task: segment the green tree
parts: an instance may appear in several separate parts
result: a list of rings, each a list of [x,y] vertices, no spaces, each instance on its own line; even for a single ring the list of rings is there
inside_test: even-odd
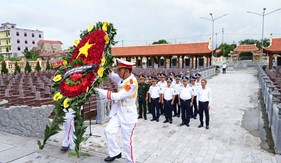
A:
[[[161,40],[155,41],[151,44],[167,44],[169,43],[165,40],[163,39],[159,39]]]
[[[31,67],[28,61],[27,60],[25,67],[25,72],[31,72],[31,70],[32,72]]]
[[[41,67],[38,60],[35,67],[35,69],[38,73],[41,69]]]
[[[23,52],[23,53],[27,60],[35,61],[36,60],[39,58],[39,52],[35,50],[27,50],[26,48]]]
[[[2,61],[2,66],[1,73],[3,74],[7,74],[8,72],[8,70],[6,66],[6,62],[4,61]]]
[[[48,58],[46,65],[46,70],[50,70],[51,68],[49,61],[49,60]]]
[[[224,43],[220,45],[219,48],[221,50],[217,55],[216,57],[220,57],[222,54],[225,58],[226,56],[227,58],[231,51],[233,51],[236,47],[236,45],[234,44],[230,44]]]
[[[10,56],[7,58],[11,61],[21,61],[22,58],[20,57],[14,56]]]
[[[1,53],[0,55],[0,61],[3,61],[4,59],[4,57]]]
[[[15,70],[14,74],[20,73],[21,71],[21,70],[17,62],[15,64]]]

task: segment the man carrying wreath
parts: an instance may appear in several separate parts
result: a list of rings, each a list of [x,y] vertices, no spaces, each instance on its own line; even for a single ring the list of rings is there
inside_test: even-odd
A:
[[[134,131],[137,121],[137,115],[138,117],[137,110],[136,102],[137,96],[138,84],[136,79],[132,73],[133,63],[119,59],[117,59],[118,64],[118,68],[117,73],[112,72],[108,75],[110,79],[117,83],[118,87],[118,92],[110,92],[112,91],[96,88],[94,89],[101,98],[105,98],[109,100],[113,100],[114,102],[110,112],[110,120],[105,130],[105,135],[107,140],[108,150],[109,156],[105,158],[105,162],[109,162],[113,161],[117,158],[121,158],[121,151],[117,143],[116,134],[120,128],[121,130],[123,147],[125,156],[126,162],[134,163],[135,162],[133,141],[133,137]]]

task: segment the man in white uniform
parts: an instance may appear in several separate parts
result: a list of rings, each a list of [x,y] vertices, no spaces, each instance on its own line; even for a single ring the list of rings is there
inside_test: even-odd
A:
[[[123,148],[125,156],[126,162],[131,163],[135,162],[133,139],[133,135],[134,131],[137,121],[137,115],[138,117],[137,111],[136,100],[137,96],[138,84],[136,79],[132,73],[133,63],[119,59],[117,59],[118,63],[118,73],[111,72],[109,75],[109,78],[118,84],[118,92],[112,92],[107,90],[96,88],[95,89],[100,97],[115,101],[110,112],[110,120],[105,130],[105,134],[107,141],[109,156],[105,158],[105,162],[109,162],[113,161],[117,158],[121,158],[121,151],[118,145],[116,137],[117,132],[120,127],[121,129]]]
[[[65,120],[63,124],[64,128],[64,138],[62,144],[61,151],[65,152],[69,149],[73,150],[75,149],[75,145],[74,142],[75,138],[74,131],[75,131],[74,124],[75,111],[73,109],[69,108],[68,110],[66,109],[62,110],[65,112],[65,116],[64,118]]]

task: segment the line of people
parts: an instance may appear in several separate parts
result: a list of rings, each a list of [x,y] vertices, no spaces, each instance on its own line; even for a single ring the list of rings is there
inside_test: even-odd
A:
[[[145,82],[146,79],[144,75],[139,76],[138,98],[139,110],[139,119],[143,118],[147,121],[147,107],[148,109],[148,113],[152,113],[152,117],[151,121],[159,122],[160,115],[164,114],[166,120],[162,123],[173,123],[173,117],[180,117],[181,115],[182,122],[179,126],[185,126],[189,127],[190,119],[192,118],[196,119],[198,114],[200,118],[200,124],[198,127],[200,128],[204,126],[204,122],[203,118],[205,114],[205,119],[206,129],[209,129],[209,114],[210,106],[212,102],[212,98],[211,89],[206,86],[208,80],[202,79],[201,81],[201,75],[198,73],[191,77],[176,75],[172,72],[170,72],[168,78],[164,73],[160,73],[157,77],[148,76],[148,83]]]

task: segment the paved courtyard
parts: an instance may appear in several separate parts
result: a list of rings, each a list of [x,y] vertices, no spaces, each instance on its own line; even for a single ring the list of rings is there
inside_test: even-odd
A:
[[[258,81],[256,76],[257,71],[253,69],[247,70],[233,71],[228,71],[227,74],[220,74],[208,80],[208,86],[212,89],[213,95],[213,105],[210,111],[210,129],[198,128],[199,123],[199,119],[192,119],[189,128],[185,126],[178,126],[181,122],[180,118],[174,118],[173,124],[163,124],[164,116],[160,116],[160,122],[150,122],[151,115],[148,115],[148,120],[140,119],[135,130],[135,151],[137,162],[152,163],[162,163],[203,162],[212,162],[216,163],[223,162],[227,163],[234,162],[277,162],[281,158],[260,148],[261,139],[252,135],[251,136],[250,132],[243,128],[242,125],[244,111],[250,108],[256,108],[258,104],[250,98],[258,96]],[[107,153],[105,138],[103,132],[105,125],[92,125],[92,131],[93,135],[82,145],[83,151],[91,153],[90,157],[84,156],[78,159],[74,157],[69,157],[59,151],[60,143],[63,137],[61,133],[54,137],[44,150],[38,150],[35,139],[16,136],[4,133],[0,133],[0,162],[74,162],[102,162]],[[256,121],[258,127],[258,117],[250,120]],[[122,159],[115,162],[123,162]],[[89,134],[89,127],[86,133]]]

